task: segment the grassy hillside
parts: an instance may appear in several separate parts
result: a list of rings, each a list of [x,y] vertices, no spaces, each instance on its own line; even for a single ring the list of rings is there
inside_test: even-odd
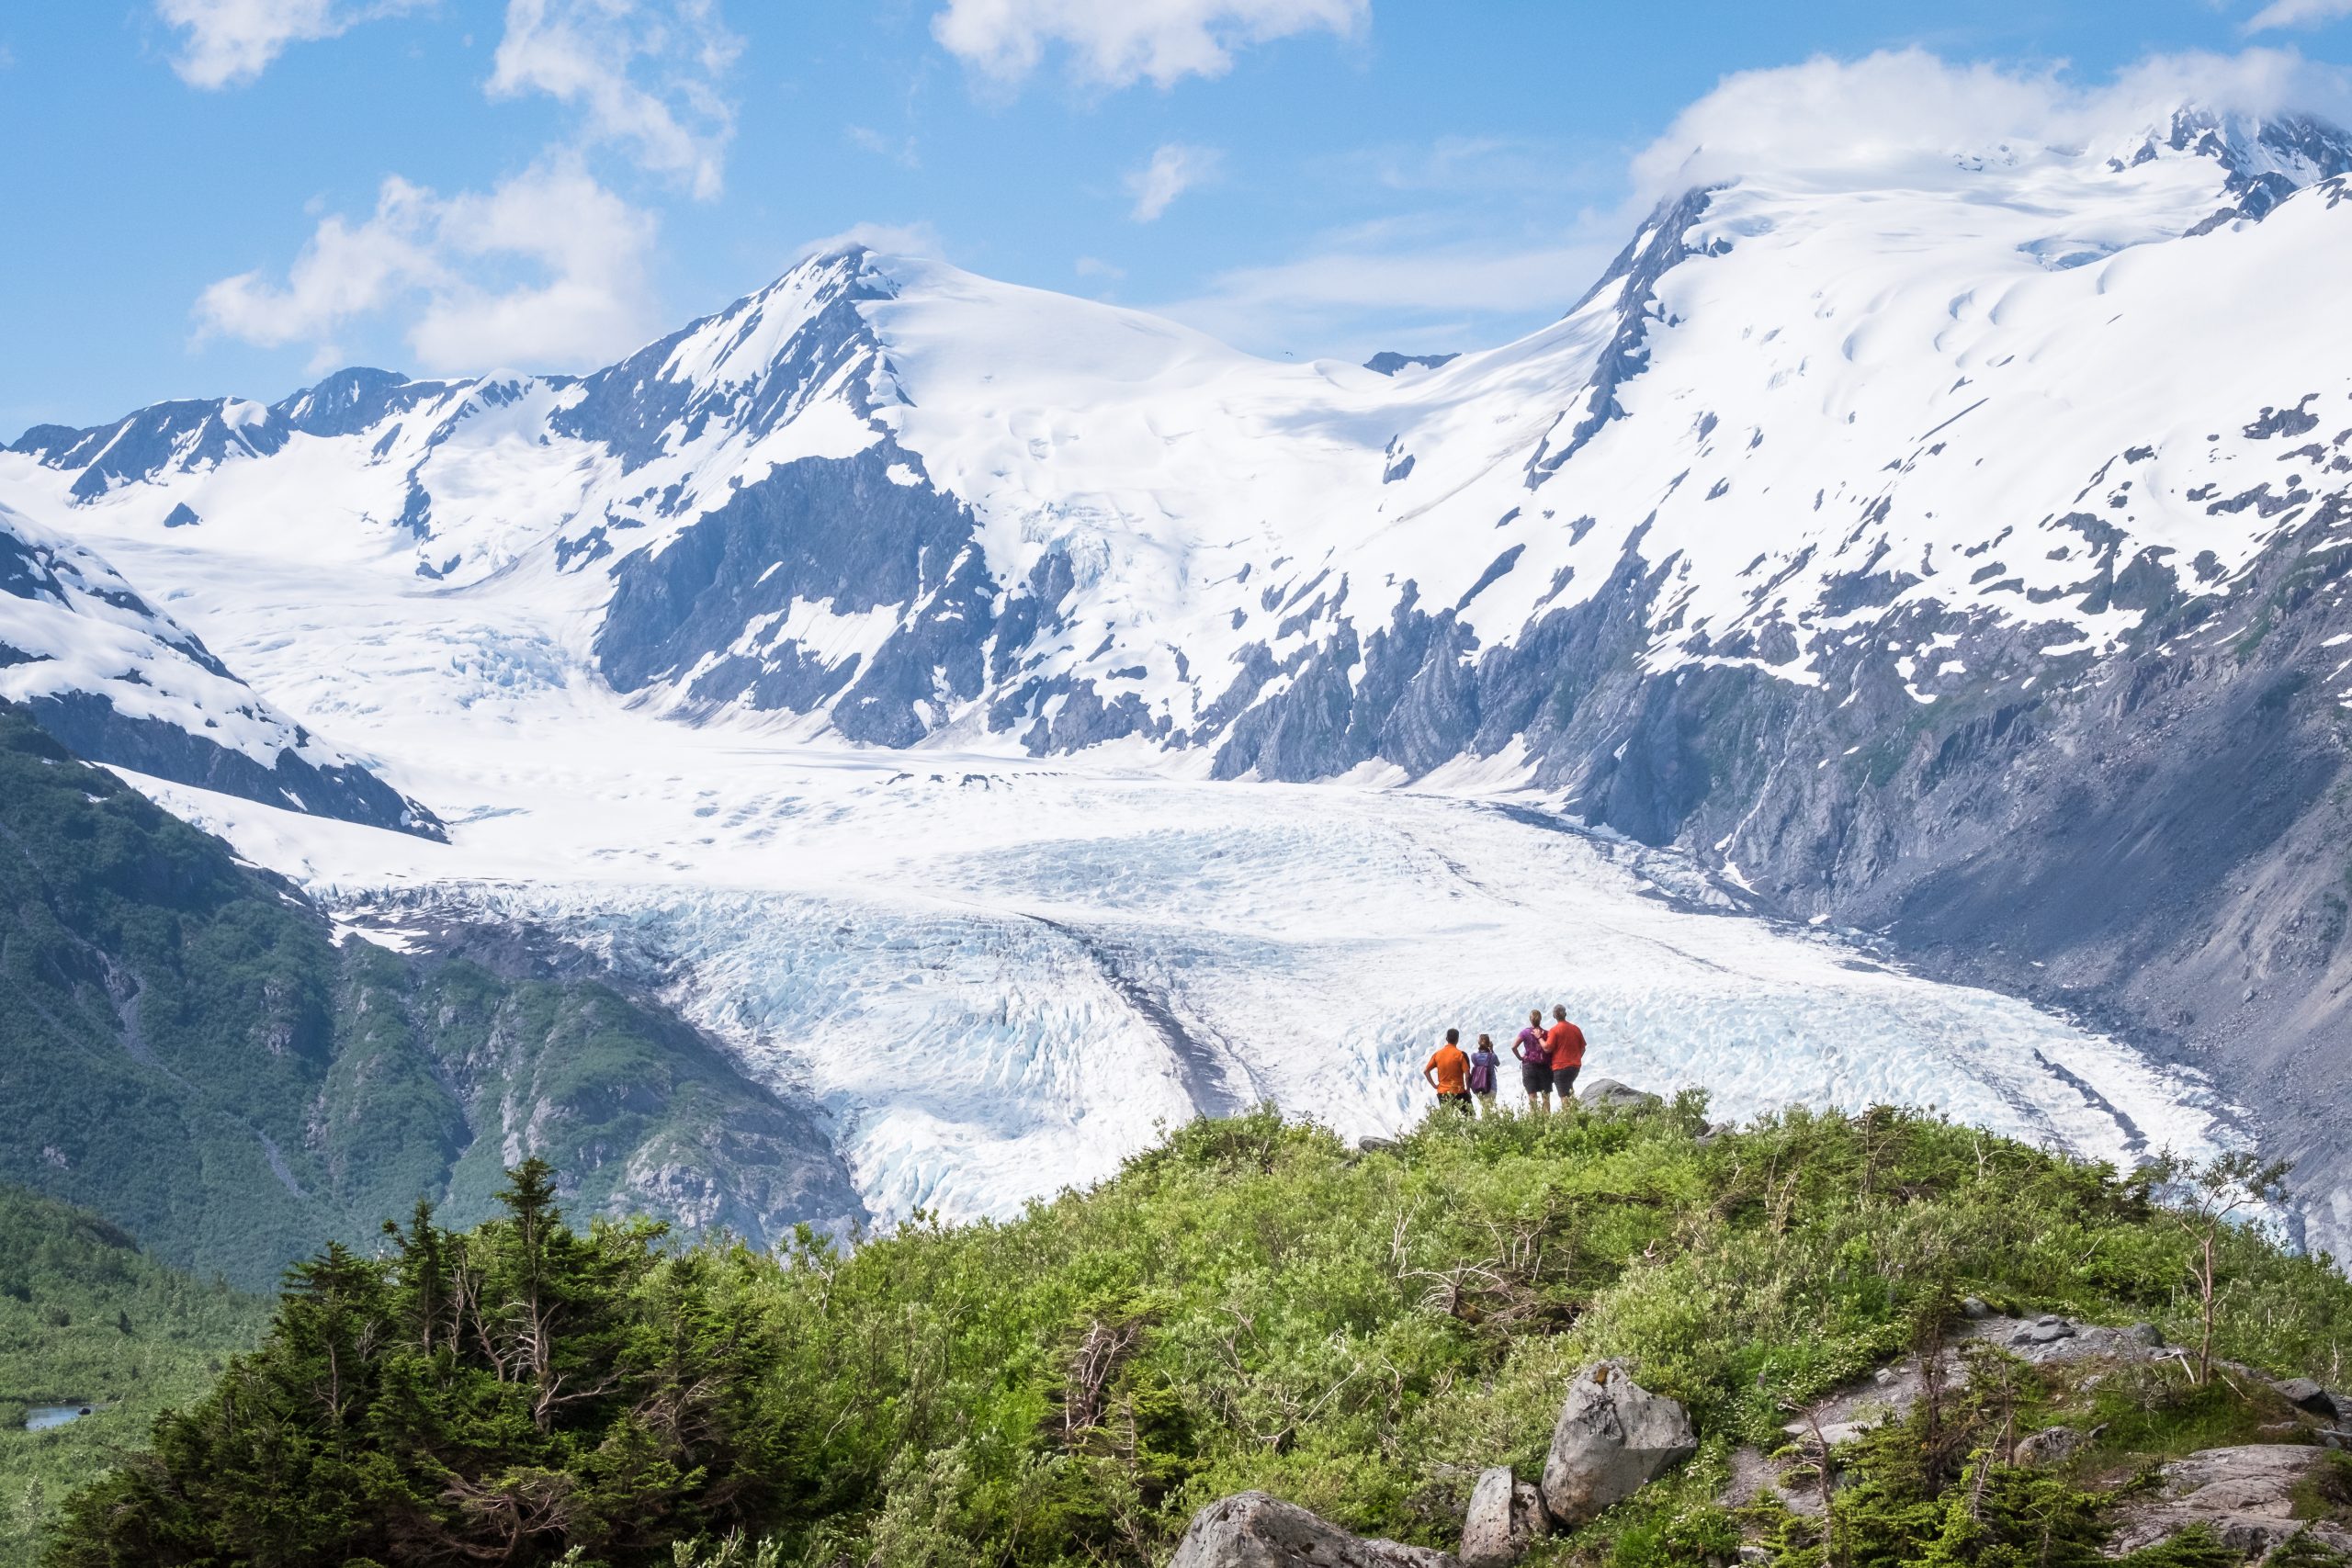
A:
[[[560,1161],[577,1209],[687,1211],[758,1236],[799,1215],[854,1213],[854,1203],[818,1126],[733,1068],[677,1019],[594,979],[521,964],[498,970],[458,955],[399,955],[356,940],[337,946],[326,918],[286,886],[237,862],[227,848],[62,750],[18,711],[0,705],[0,1177],[104,1213],[164,1260],[261,1289],[329,1237],[369,1236],[381,1218],[429,1195],[469,1220],[489,1213],[503,1164],[521,1150]]]
[[[30,1561],[33,1531],[73,1491],[141,1441],[162,1409],[196,1401],[210,1387],[228,1358],[257,1343],[269,1319],[267,1302],[190,1279],[142,1255],[125,1233],[97,1216],[15,1188],[0,1187],[0,1563]],[[38,1434],[23,1429],[27,1406],[96,1401],[95,1415]]]
[[[1649,1111],[1430,1124],[1397,1147],[1365,1154],[1267,1113],[1186,1126],[1098,1190],[1036,1205],[1016,1222],[951,1228],[924,1221],[847,1253],[806,1235],[780,1259],[741,1248],[668,1250],[651,1232],[605,1227],[584,1241],[549,1226],[541,1171],[523,1172],[505,1217],[464,1235],[413,1225],[381,1262],[323,1258],[281,1306],[271,1341],[190,1413],[158,1426],[154,1451],[79,1498],[52,1564],[457,1561],[668,1562],[667,1542],[737,1530],[775,1540],[784,1562],[914,1565],[1160,1563],[1193,1510],[1216,1496],[1260,1486],[1362,1530],[1451,1547],[1479,1466],[1539,1467],[1567,1375],[1591,1357],[1627,1357],[1645,1385],[1688,1402],[1703,1438],[1692,1464],[1531,1562],[1645,1566],[1727,1561],[1744,1536],[1786,1563],[2090,1562],[2111,1523],[2106,1486],[2167,1455],[2256,1436],[2283,1408],[2259,1381],[2165,1369],[2071,1382],[1995,1352],[1930,1433],[1895,1427],[1859,1458],[1828,1543],[1817,1525],[1771,1504],[1736,1512],[1714,1502],[1741,1445],[1783,1449],[1790,1410],[1909,1349],[1967,1294],[2098,1324],[2151,1321],[2177,1343],[2199,1339],[2190,1232],[2136,1179],[1908,1112],[1787,1116],[1713,1137],[1690,1100]],[[2220,1234],[2213,1352],[2277,1372],[2337,1377],[2352,1317],[2352,1285],[2324,1261],[2289,1256],[2252,1229]],[[2101,1431],[2064,1474],[2010,1467],[2002,1442],[2063,1415]],[[2193,1541],[2135,1563],[2226,1562]]]

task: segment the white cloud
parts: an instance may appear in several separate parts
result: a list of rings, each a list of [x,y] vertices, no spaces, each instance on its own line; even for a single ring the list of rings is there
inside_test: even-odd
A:
[[[1066,47],[1072,74],[1083,82],[1117,88],[1147,78],[1163,89],[1187,75],[1216,76],[1230,69],[1234,49],[1318,29],[1351,37],[1369,22],[1370,0],[949,0],[932,23],[936,41],[968,64],[1004,84],[1017,83],[1034,72],[1050,45]]]
[[[588,140],[622,146],[643,168],[681,179],[701,199],[714,198],[721,189],[724,150],[733,132],[733,107],[718,87],[741,51],[741,43],[723,24],[715,0],[510,0],[488,90],[493,98],[542,91],[581,110]]]
[[[337,36],[359,22],[415,8],[432,0],[155,0],[156,13],[164,23],[187,34],[181,51],[173,61],[174,70],[190,85],[210,89],[253,81],[292,43],[319,40]]]
[[[1125,276],[1125,269],[1112,263],[1089,255],[1081,255],[1074,262],[1074,270],[1078,276],[1116,281]]]
[[[839,232],[805,242],[795,253],[795,261],[859,244],[880,254],[944,260],[943,243],[931,224],[894,225],[863,222]]]
[[[1497,330],[1516,330],[1563,310],[1600,271],[1621,239],[1595,225],[1515,245],[1434,243],[1408,225],[1382,224],[1327,237],[1323,247],[1296,260],[1220,272],[1200,294],[1156,309],[1238,345],[1266,353],[1306,344],[1318,353],[1336,341],[1362,349],[1465,348],[1491,341]]]
[[[335,214],[322,220],[280,285],[254,271],[217,281],[197,301],[198,339],[225,336],[268,347],[309,341],[316,346],[313,364],[337,356],[334,335],[351,321],[396,310],[412,312],[406,337],[423,369],[447,374],[511,366],[554,369],[586,368],[616,357],[651,336],[655,321],[645,271],[655,220],[595,183],[572,159],[560,159],[503,182],[487,193],[461,193],[447,198],[396,176],[384,181],[374,213],[355,224]]]
[[[1180,195],[1216,178],[1223,155],[1216,150],[1182,143],[1168,142],[1157,148],[1146,166],[1129,173],[1122,183],[1135,200],[1130,215],[1136,222],[1150,222],[1159,219]]]
[[[1820,56],[1798,65],[1734,73],[1679,115],[1665,134],[1634,159],[1633,172],[1638,191],[1652,197],[1695,185],[1769,171],[1797,173],[1821,180],[1884,179],[1905,165],[2015,141],[2072,146],[2103,139],[2119,142],[2164,122],[2174,109],[2191,103],[2217,112],[2268,113],[2289,108],[2339,114],[2347,97],[2345,72],[2283,51],[2252,50],[2234,55],[2195,53],[2149,57],[2104,83],[2080,84],[2060,69],[1950,62],[1917,48],[1845,62]]]
[[[2282,28],[2316,27],[2352,16],[2352,0],[2274,0],[2245,23],[2245,30],[2249,33]]]

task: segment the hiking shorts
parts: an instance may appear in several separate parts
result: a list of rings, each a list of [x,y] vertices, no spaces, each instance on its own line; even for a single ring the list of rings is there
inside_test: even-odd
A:
[[[1574,1086],[1580,1071],[1580,1066],[1553,1067],[1551,1077],[1555,1091],[1564,1100],[1573,1095]]]
[[[1441,1092],[1438,1097],[1441,1106],[1447,1106],[1458,1111],[1468,1112],[1474,1110],[1472,1096],[1465,1090],[1454,1092]]]
[[[1554,1084],[1554,1075],[1547,1063],[1521,1062],[1521,1077],[1523,1089],[1530,1096],[1541,1095],[1550,1092]]]

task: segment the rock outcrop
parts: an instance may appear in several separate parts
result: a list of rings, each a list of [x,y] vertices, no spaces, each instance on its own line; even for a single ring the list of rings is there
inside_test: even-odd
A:
[[[1170,1568],[1459,1568],[1455,1557],[1440,1551],[1355,1536],[1298,1506],[1252,1490],[1208,1505],[1193,1517],[1170,1562]]]
[[[2267,1554],[2298,1533],[2335,1552],[2352,1551],[2352,1532],[2330,1522],[2295,1518],[2296,1489],[2328,1456],[2324,1449],[2279,1443],[2202,1450],[2162,1467],[2158,1495],[2124,1510],[2111,1548],[2120,1555],[2170,1538],[2193,1526],[2202,1525],[2229,1547],[2253,1557]]]
[[[1552,1518],[1566,1529],[1582,1525],[1696,1452],[1697,1436],[1686,1410],[1679,1403],[1640,1388],[1619,1361],[1600,1361],[1578,1371],[1556,1424],[1541,1485],[1542,1499]]]
[[[1466,1512],[1460,1558],[1461,1568],[1509,1568],[1518,1561],[1533,1540],[1549,1532],[1549,1520],[1538,1488],[1532,1483],[1518,1481],[1510,1466],[1498,1466],[1481,1472]]]

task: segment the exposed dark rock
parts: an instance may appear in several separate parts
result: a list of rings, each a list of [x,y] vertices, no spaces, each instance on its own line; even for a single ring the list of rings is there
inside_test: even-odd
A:
[[[1458,357],[1458,353],[1415,355],[1408,355],[1396,351],[1380,351],[1364,362],[1364,367],[1385,376],[1393,376],[1408,367],[1437,368]]]
[[[316,765],[291,750],[281,750],[272,766],[163,720],[121,714],[102,695],[77,691],[56,696],[37,696],[23,706],[38,725],[82,757],[169,781],[322,816],[443,840],[447,830],[430,810],[399,794],[371,772],[356,764]]]

